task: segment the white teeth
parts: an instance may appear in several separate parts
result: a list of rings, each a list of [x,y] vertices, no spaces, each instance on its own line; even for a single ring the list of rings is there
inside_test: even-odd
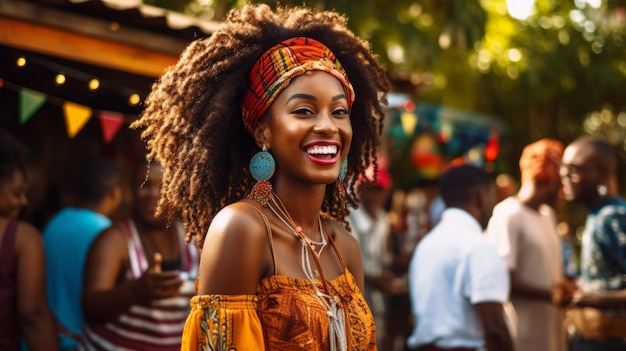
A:
[[[313,154],[317,155],[322,154],[326,154],[333,155],[337,153],[337,146],[333,145],[328,145],[330,146],[314,146],[307,149],[306,152],[309,154]]]

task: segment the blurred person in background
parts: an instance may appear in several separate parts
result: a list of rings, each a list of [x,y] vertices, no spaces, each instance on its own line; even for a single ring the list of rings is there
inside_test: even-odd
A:
[[[580,277],[576,291],[566,282],[554,291],[558,301],[564,305],[569,306],[566,316],[567,329],[569,333],[569,351],[609,351],[626,350],[626,201],[616,195],[617,157],[615,150],[604,138],[592,136],[583,136],[570,143],[564,151],[560,169],[560,173],[565,200],[582,204],[588,212],[582,237]]]
[[[439,220],[445,206],[440,195],[436,178],[418,180],[410,190],[406,193],[398,191],[394,192],[389,216],[392,221],[391,246],[393,258],[391,265],[391,270],[396,277],[396,292],[388,296],[388,308],[386,324],[387,336],[383,351],[396,350],[407,350],[406,339],[411,333],[413,328],[408,287],[408,267],[416,246],[419,242],[432,228]]]
[[[104,350],[179,350],[184,323],[189,311],[189,301],[193,293],[193,280],[197,274],[198,262],[198,249],[194,246],[185,244],[183,226],[177,219],[169,225],[165,216],[155,217],[155,210],[160,197],[160,191],[163,172],[159,164],[151,164],[146,177],[146,162],[142,160],[135,171],[133,209],[131,218],[120,221],[97,236],[89,251],[86,262],[82,303],[85,321],[80,348]]]
[[[422,351],[437,351],[444,350],[467,351],[473,350],[504,351],[514,350],[504,316],[503,307],[509,296],[509,278],[505,262],[498,254],[495,248],[483,235],[483,230],[487,224],[496,201],[496,192],[494,183],[487,172],[471,165],[454,166],[444,172],[439,181],[439,188],[446,207],[438,224],[418,243],[409,266],[409,291],[414,321],[414,330],[406,341],[410,349]]]
[[[508,197],[496,205],[486,231],[487,236],[495,245],[499,253],[507,263],[510,274],[511,290],[510,300],[512,309],[507,309],[511,329],[516,350],[533,350],[558,351],[562,350],[562,316],[559,307],[552,303],[552,286],[563,278],[562,254],[560,240],[556,230],[557,225],[554,207],[560,191],[559,166],[564,147],[562,143],[553,139],[542,139],[526,146],[523,150],[519,162],[521,174],[521,187],[517,193]]]
[[[31,351],[46,350],[58,350],[54,321],[45,299],[45,270],[43,245],[40,232],[29,223],[17,220],[20,212],[28,203],[25,161],[25,149],[16,139],[4,130],[0,129],[0,350],[13,351],[18,349],[20,337],[23,337],[27,346]]]
[[[395,293],[395,275],[388,269],[391,262],[390,233],[391,227],[385,207],[392,187],[392,181],[390,173],[382,164],[379,159],[377,178],[374,182],[374,170],[372,165],[366,172],[366,177],[359,180],[357,184],[357,193],[361,202],[357,209],[351,210],[348,218],[353,235],[357,238],[361,253],[365,283],[364,296],[374,316],[377,329],[377,346],[382,351],[385,338],[385,327],[387,299],[387,294]]]
[[[85,260],[90,246],[97,235],[112,224],[110,217],[122,202],[122,179],[118,167],[110,161],[103,159],[86,159],[81,161],[72,179],[72,184],[76,198],[74,205],[65,207],[52,217],[43,230],[44,247],[46,256],[47,292],[48,303],[57,320],[62,350],[75,349],[80,336],[83,320],[81,301]]]

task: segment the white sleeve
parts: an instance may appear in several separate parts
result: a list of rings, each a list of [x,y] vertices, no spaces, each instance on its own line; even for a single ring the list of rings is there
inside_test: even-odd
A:
[[[485,302],[492,302],[503,303],[508,300],[510,290],[509,273],[504,260],[500,257],[491,243],[485,241],[476,246],[469,254],[468,258],[467,271],[469,284],[467,293],[471,303],[473,304]]]

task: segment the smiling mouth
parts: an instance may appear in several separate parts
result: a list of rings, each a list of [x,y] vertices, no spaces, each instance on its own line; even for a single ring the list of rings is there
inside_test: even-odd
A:
[[[330,159],[336,156],[338,152],[338,147],[335,145],[328,145],[324,146],[317,145],[309,147],[305,150],[307,154],[313,157],[321,159]]]

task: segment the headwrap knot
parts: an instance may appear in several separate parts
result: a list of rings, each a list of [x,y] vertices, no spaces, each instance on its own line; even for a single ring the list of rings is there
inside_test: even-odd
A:
[[[261,55],[252,68],[250,74],[250,87],[244,96],[241,108],[244,125],[247,131],[252,133],[255,124],[264,114],[276,98],[288,85],[292,79],[303,74],[308,71],[315,70],[323,71],[332,75],[340,81],[344,88],[350,109],[355,97],[354,91],[342,66],[330,49],[323,44],[311,38],[303,37],[296,37],[286,40],[274,46]]]
[[[545,138],[530,144],[525,147],[520,158],[519,163],[521,174],[522,182],[526,181],[547,180],[554,181],[559,179],[559,167],[564,148],[563,144],[559,141],[554,139]]]

